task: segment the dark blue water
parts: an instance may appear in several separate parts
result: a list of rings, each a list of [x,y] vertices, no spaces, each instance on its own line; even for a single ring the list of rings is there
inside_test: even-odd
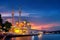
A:
[[[38,36],[36,36],[35,35],[34,40],[60,40],[60,34],[43,34],[41,38],[38,38]]]

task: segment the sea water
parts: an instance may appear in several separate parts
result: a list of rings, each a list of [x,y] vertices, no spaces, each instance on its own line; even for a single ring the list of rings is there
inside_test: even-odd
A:
[[[60,34],[43,34],[41,38],[37,39],[37,38],[34,39],[38,40],[60,40]]]

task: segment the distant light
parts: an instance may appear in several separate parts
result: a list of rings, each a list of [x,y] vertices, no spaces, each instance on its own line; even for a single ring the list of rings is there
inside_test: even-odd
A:
[[[20,23],[19,26],[21,27],[25,24],[22,23]]]
[[[22,21],[24,22],[25,25],[26,23],[26,21]]]
[[[6,29],[6,27],[2,27],[5,29]]]
[[[43,32],[39,32],[39,36],[37,37],[41,38],[43,36]]]
[[[0,33],[2,30],[3,29],[0,29]]]
[[[27,23],[28,27],[30,24],[31,23]]]
[[[17,25],[20,23],[16,22]]]

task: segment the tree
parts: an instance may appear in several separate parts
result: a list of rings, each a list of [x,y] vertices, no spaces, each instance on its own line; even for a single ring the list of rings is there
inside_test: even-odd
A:
[[[0,25],[2,25],[2,21],[3,21],[0,13]]]
[[[7,33],[9,31],[12,25],[10,22],[6,21],[4,24],[3,30],[4,29]]]
[[[0,31],[2,31],[3,25],[3,21],[0,13]]]

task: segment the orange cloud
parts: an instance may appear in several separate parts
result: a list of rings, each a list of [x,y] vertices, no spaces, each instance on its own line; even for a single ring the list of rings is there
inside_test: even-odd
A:
[[[60,26],[60,24],[56,23],[44,24],[39,25],[35,23],[31,23],[32,27],[30,28],[35,29],[42,30],[46,30],[52,27],[56,26]]]

